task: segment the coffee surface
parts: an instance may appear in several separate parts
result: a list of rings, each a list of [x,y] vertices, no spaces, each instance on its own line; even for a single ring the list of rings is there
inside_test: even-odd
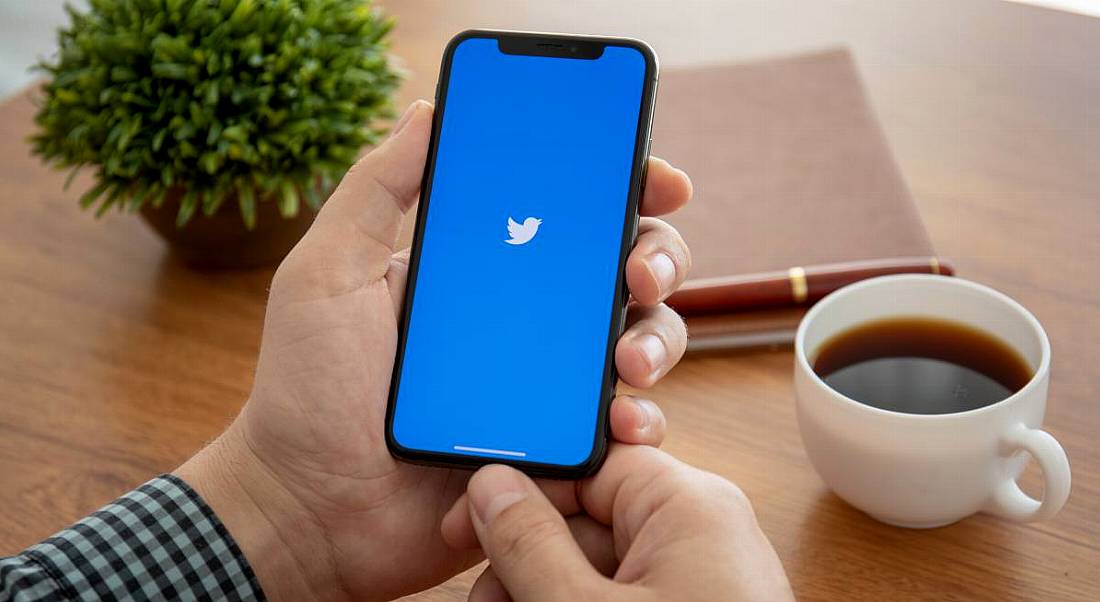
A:
[[[1032,378],[1033,370],[1019,353],[996,336],[964,324],[943,319],[919,317],[901,317],[865,323],[838,334],[824,343],[813,363],[814,370],[829,386],[846,396],[867,405],[893,411],[916,414],[946,414],[976,409],[1005,399],[1023,387]]]

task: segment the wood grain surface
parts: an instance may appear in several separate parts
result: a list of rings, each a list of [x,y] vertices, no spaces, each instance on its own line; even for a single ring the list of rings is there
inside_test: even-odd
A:
[[[393,0],[387,8],[398,17],[394,49],[410,73],[400,101],[431,95],[444,42],[455,32],[473,26],[630,35],[648,40],[661,56],[663,69],[844,45],[851,48],[938,251],[954,261],[960,275],[999,288],[1028,306],[1048,329],[1054,349],[1052,386],[1046,425],[1068,451],[1074,475],[1072,495],[1061,515],[1046,523],[1018,525],[982,515],[931,531],[902,530],[876,523],[826,491],[802,451],[794,415],[789,351],[712,355],[686,359],[652,394],[666,410],[671,427],[666,450],[737,482],[748,493],[802,600],[1100,600],[1096,571],[1100,563],[1100,375],[1096,368],[1100,337],[1100,20],[990,0],[897,2],[723,2],[718,0],[581,2],[466,2]],[[85,178],[63,193],[63,175],[47,171],[27,152],[34,108],[25,93],[0,103],[0,509],[0,553],[11,553],[48,535],[157,473],[172,469],[233,418],[250,387],[270,271],[213,274],[188,271],[165,255],[164,245],[134,216],[111,214],[98,222],[75,205]],[[463,599],[475,574],[471,571],[413,599],[439,602]],[[1024,488],[1037,493],[1038,477],[1030,468]]]

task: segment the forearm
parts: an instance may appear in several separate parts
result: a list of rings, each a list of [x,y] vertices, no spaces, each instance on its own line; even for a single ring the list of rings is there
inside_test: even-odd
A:
[[[239,600],[329,600],[342,598],[322,529],[249,451],[240,431],[232,427],[171,474],[157,477],[64,530],[14,556],[0,559],[0,601],[192,599]]]
[[[192,597],[232,600],[264,600],[264,594],[248,562],[223,524],[201,497],[181,479],[170,474],[156,478],[116,500],[68,528],[12,557],[0,559],[0,600],[26,601],[49,600],[127,600]]]

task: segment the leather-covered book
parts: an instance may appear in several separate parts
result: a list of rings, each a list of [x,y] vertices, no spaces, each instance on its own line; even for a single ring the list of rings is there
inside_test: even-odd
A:
[[[660,79],[651,151],[687,172],[693,179],[695,194],[692,204],[669,218],[690,245],[693,257],[692,280],[868,259],[933,256],[932,246],[880,126],[869,103],[853,59],[845,49],[737,64],[664,70]],[[751,329],[759,329],[750,311],[734,320]]]

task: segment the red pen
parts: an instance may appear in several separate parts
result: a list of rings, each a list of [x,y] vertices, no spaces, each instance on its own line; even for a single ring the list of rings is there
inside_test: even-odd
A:
[[[913,273],[955,275],[951,265],[935,257],[911,257],[867,260],[804,267],[800,266],[778,271],[694,280],[689,280],[665,302],[682,315],[724,313],[758,309],[810,305],[831,292],[854,282],[883,275]]]

